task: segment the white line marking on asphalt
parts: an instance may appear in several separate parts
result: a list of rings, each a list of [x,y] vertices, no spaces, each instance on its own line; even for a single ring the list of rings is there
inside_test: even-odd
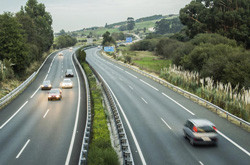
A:
[[[205,165],[200,161],[199,161],[200,165]]]
[[[129,87],[132,91],[134,89],[129,85]]]
[[[17,113],[29,102],[27,101],[13,114],[0,128],[1,129],[13,118],[14,118]]]
[[[51,67],[50,67],[48,71],[48,75],[49,74]]]
[[[159,90],[146,82],[141,79],[139,80],[144,83],[157,91],[159,91]]]
[[[63,73],[63,70],[62,71]]]
[[[47,74],[44,79],[44,81],[47,79],[48,75],[49,74]]]
[[[100,74],[99,74],[100,76],[106,84],[108,87],[110,91],[114,97],[114,98],[118,105],[120,109],[125,120],[130,131],[135,144],[137,149],[139,153],[139,155],[141,159],[143,165],[146,165],[146,162],[140,147],[136,137],[130,124],[130,123],[127,118],[124,112],[124,111],[121,106],[118,100],[113,92],[109,86]]]
[[[30,141],[30,140],[29,138],[25,144],[16,157],[16,159],[18,159],[22,153],[29,143]]]
[[[70,162],[70,160],[73,148],[75,138],[76,134],[76,130],[78,125],[79,116],[80,104],[81,93],[80,82],[77,70],[76,71],[75,64],[73,62],[73,57],[71,54],[71,59],[73,66],[74,67],[77,79],[79,88],[78,89],[78,100],[77,111],[75,121],[74,128],[72,136],[70,145],[69,150],[67,155],[67,159],[66,160],[65,165],[68,165]]]
[[[141,97],[142,100],[147,104],[148,104],[146,100],[145,99]]]
[[[114,64],[115,67],[123,71],[124,69],[121,68],[115,65]]]
[[[38,89],[34,92],[30,98],[33,98],[36,93],[37,93],[40,88],[39,86]]]
[[[123,81],[123,79],[119,77],[120,80]]]
[[[221,132],[217,130],[218,135],[219,134],[230,142],[238,148],[249,156],[250,156],[250,153],[239,145],[225,135]]]
[[[126,73],[134,77],[135,78],[136,78],[138,77],[134,75],[126,71],[125,70]]]
[[[48,113],[50,111],[49,108],[43,117],[44,119]]]
[[[166,126],[170,129],[172,130],[172,128],[167,124],[165,120],[161,118],[161,119]]]
[[[176,101],[164,93],[162,93],[164,96],[171,100],[178,105],[188,112],[193,115],[195,115],[195,114],[186,108]]]

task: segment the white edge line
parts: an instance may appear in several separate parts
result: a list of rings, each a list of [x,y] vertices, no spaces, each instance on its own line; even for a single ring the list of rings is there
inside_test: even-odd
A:
[[[133,90],[133,86],[132,88],[129,84],[129,88],[132,90]]]
[[[76,116],[75,121],[74,128],[72,136],[70,145],[66,160],[65,165],[68,165],[70,162],[70,160],[73,148],[75,137],[78,124],[78,120],[80,107],[80,100],[81,92],[80,88],[81,90],[80,86],[81,87],[79,78],[78,73],[76,70],[75,65],[73,61],[73,53],[71,56],[71,60],[73,64],[77,77],[78,83],[78,90],[79,88],[78,97],[78,103]]]
[[[188,112],[193,115],[195,115],[195,114],[186,108],[176,101],[164,93],[162,93],[164,96],[171,100],[178,105]]]
[[[127,72],[129,71],[125,71],[126,73],[134,77],[135,78],[137,78],[137,76],[133,75],[134,74]]]
[[[161,119],[166,126],[170,129],[172,130],[172,128],[167,124],[165,120],[161,118]]]
[[[29,138],[25,144],[16,157],[16,159],[18,159],[28,144],[29,144],[30,140]]]
[[[250,156],[250,153],[239,145],[225,135],[221,132],[217,130],[218,135],[219,134],[230,142],[238,148],[249,156]]]
[[[159,91],[159,90],[146,82],[141,79],[139,80],[144,83],[157,91]]]
[[[141,97],[142,100],[147,104],[148,104],[146,100],[145,99]]]
[[[44,118],[45,118],[49,111],[49,108],[43,117]]]
[[[120,109],[125,120],[130,131],[135,144],[137,149],[143,165],[146,165],[146,162],[140,147],[136,137],[130,124],[130,123],[127,118],[118,100],[113,92],[109,86],[100,74],[99,74],[100,76],[108,87],[110,91],[114,97],[114,98],[118,105]]]
[[[36,93],[37,93],[40,88],[39,86],[38,89],[32,94],[30,98],[33,98]]]
[[[27,101],[13,114],[0,128],[1,130],[11,119],[15,117],[18,112],[29,102]]]

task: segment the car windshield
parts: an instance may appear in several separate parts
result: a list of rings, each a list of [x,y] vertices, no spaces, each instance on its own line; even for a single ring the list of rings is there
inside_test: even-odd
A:
[[[52,90],[48,93],[53,94],[59,94],[59,91],[57,90]]]
[[[73,73],[72,70],[67,70],[67,73]]]
[[[71,81],[70,79],[64,79],[63,82],[68,83],[72,82]]]
[[[202,133],[215,132],[217,132],[210,126],[201,126],[203,127],[199,127],[197,128],[197,132]]]

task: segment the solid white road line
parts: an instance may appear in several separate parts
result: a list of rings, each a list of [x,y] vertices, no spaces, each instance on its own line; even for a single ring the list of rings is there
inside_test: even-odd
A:
[[[141,79],[140,80],[140,81],[154,89],[154,90],[159,91],[159,90],[146,82]]]
[[[16,159],[18,159],[22,153],[29,143],[30,141],[30,140],[29,138],[25,144],[16,157]]]
[[[1,130],[11,119],[15,117],[20,110],[29,102],[27,101],[13,114],[0,128]]]
[[[178,105],[188,112],[193,115],[195,115],[195,114],[186,108],[176,101],[164,93],[162,93],[164,96],[171,100]]]
[[[135,78],[136,78],[138,77],[134,75],[129,72],[125,71],[125,72]]]
[[[70,145],[66,160],[65,165],[68,165],[70,162],[70,160],[73,148],[75,138],[77,126],[78,126],[79,114],[80,107],[80,103],[81,89],[80,91],[81,87],[80,89],[81,86],[77,70],[76,71],[75,64],[73,62],[73,55],[71,55],[71,59],[73,66],[75,70],[76,75],[78,83],[78,100],[77,111],[75,121],[74,128],[72,136]]]
[[[205,165],[200,161],[199,161],[200,165]]]
[[[142,100],[147,104],[148,104],[146,100],[145,99],[141,97]]]
[[[231,143],[234,145],[238,148],[249,156],[250,156],[250,153],[239,145],[225,135],[221,132],[217,130],[218,135],[219,134],[226,139]]]
[[[129,87],[132,91],[134,89],[129,85]]]
[[[49,111],[49,108],[43,117],[44,118],[45,118]]]
[[[161,119],[166,126],[170,129],[172,129],[166,122],[165,120],[161,118]]]
[[[118,105],[120,109],[125,120],[130,131],[135,144],[137,149],[143,165],[146,165],[146,162],[140,147],[136,137],[132,128],[129,121],[128,120],[124,112],[124,111],[121,106],[118,100],[113,92],[109,86],[100,74],[99,74],[100,76],[108,87],[110,91],[114,97],[114,98]]]
[[[32,94],[30,98],[33,98],[36,93],[37,93],[40,88],[39,86],[38,89]]]
[[[123,71],[124,69],[121,68],[115,65],[114,64],[115,67]]]

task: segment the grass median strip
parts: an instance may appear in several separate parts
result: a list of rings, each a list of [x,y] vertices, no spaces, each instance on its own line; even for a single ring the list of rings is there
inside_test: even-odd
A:
[[[116,153],[112,147],[110,139],[110,133],[108,129],[107,122],[107,117],[104,110],[102,102],[102,92],[100,88],[96,82],[96,80],[91,70],[88,65],[89,64],[83,63],[82,64],[82,65],[87,75],[90,87],[91,95],[92,106],[93,124],[92,128],[91,139],[88,155],[88,164],[91,165],[100,165],[98,164],[107,165],[117,165],[119,164],[118,157]]]

